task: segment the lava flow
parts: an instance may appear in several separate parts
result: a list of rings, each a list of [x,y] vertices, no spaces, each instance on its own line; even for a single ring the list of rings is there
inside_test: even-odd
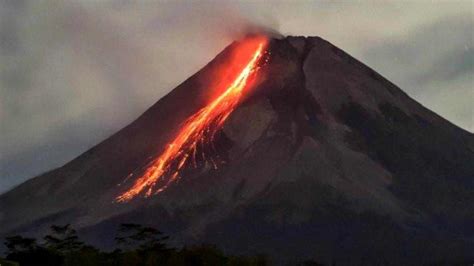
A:
[[[238,104],[245,89],[250,86],[250,78],[257,69],[257,64],[263,53],[267,40],[263,38],[250,39],[239,45],[236,59],[230,69],[234,69],[241,64],[244,66],[232,76],[236,77],[225,86],[224,91],[207,105],[191,116],[185,121],[175,137],[170,142],[160,156],[150,162],[147,167],[142,176],[137,179],[131,188],[116,198],[117,202],[125,202],[130,200],[146,190],[145,197],[162,192],[171,184],[179,179],[179,172],[190,159],[196,160],[196,154],[199,143],[212,142],[214,136]],[[242,64],[243,60],[247,63]]]

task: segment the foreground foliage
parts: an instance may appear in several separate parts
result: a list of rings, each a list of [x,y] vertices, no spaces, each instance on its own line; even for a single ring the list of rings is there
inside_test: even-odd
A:
[[[51,226],[51,233],[43,237],[42,242],[36,239],[19,236],[7,237],[5,243],[8,250],[6,256],[7,262],[0,259],[1,265],[46,265],[50,266],[61,265],[125,265],[129,266],[138,265],[252,265],[267,265],[267,259],[262,256],[228,256],[214,246],[208,245],[202,245],[177,249],[168,247],[166,243],[168,237],[156,229],[135,224],[122,224],[117,232],[116,243],[118,248],[111,252],[101,251],[80,241],[75,230],[70,225],[60,226]]]

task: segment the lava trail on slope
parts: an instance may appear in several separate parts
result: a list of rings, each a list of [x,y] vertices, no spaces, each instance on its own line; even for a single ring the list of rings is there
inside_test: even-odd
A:
[[[163,191],[180,178],[180,170],[192,159],[196,165],[196,156],[198,144],[211,143],[216,133],[223,125],[226,120],[239,103],[243,95],[252,84],[252,77],[256,72],[258,68],[258,62],[262,58],[267,41],[265,37],[259,37],[246,40],[237,47],[236,58],[234,59],[230,68],[235,70],[236,66],[243,65],[237,72],[231,74],[235,77],[225,85],[225,90],[208,104],[187,119],[182,125],[176,136],[170,141],[160,156],[157,157],[147,164],[146,168],[142,175],[136,179],[132,187],[116,198],[117,202],[126,202],[144,192],[146,197]]]

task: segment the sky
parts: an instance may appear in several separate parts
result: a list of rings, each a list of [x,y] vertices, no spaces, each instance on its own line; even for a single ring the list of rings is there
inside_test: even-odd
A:
[[[103,140],[132,121],[163,96],[202,67],[231,42],[255,27],[272,29],[286,35],[320,36],[357,58],[390,80],[422,104],[462,128],[474,133],[474,1],[326,1],[128,1],[124,0],[104,1],[2,0],[0,7],[0,193],[34,176],[62,165]]]

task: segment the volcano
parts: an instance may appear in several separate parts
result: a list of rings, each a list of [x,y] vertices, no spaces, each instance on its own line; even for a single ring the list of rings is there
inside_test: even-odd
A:
[[[132,222],[153,226],[170,235],[176,244],[212,243],[229,252],[240,254],[266,253],[277,261],[298,258],[311,258],[324,263],[351,264],[408,264],[447,261],[465,261],[473,259],[474,239],[474,136],[425,108],[376,72],[320,37],[256,38],[250,37],[232,43],[203,68],[161,99],[131,124],[65,165],[30,180],[0,196],[0,235],[23,234],[40,235],[52,224],[72,223],[86,240],[105,248],[112,246],[114,233],[119,223]]]

